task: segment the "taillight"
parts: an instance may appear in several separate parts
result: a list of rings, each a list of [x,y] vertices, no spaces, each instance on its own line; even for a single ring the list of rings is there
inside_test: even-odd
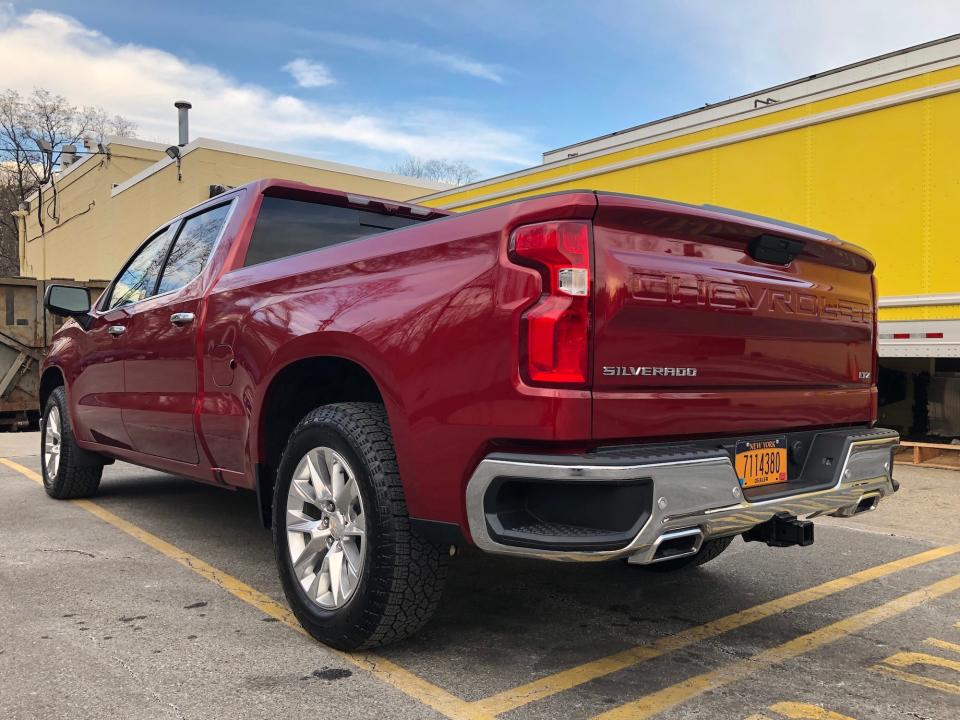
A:
[[[590,224],[582,221],[557,221],[524,226],[517,229],[512,236],[511,251],[516,261],[538,268],[543,276],[543,294],[539,302],[523,314],[521,338],[525,352],[521,353],[527,380],[536,383],[575,385],[587,384],[589,378],[590,284]]]

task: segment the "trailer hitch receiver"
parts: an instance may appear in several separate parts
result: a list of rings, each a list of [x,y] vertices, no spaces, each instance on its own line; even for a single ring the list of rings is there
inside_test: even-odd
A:
[[[806,546],[812,545],[814,541],[814,526],[812,521],[806,520],[800,520],[793,516],[782,514],[773,517],[769,520],[750,529],[742,535],[744,541],[749,542],[753,541],[764,542],[771,547]]]

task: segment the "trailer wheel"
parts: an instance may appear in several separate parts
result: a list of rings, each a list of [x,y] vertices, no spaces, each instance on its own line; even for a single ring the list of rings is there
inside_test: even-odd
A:
[[[300,624],[315,638],[332,647],[347,651],[390,644],[414,634],[430,619],[438,604],[446,579],[448,556],[446,549],[417,535],[410,525],[390,430],[383,405],[359,401],[322,406],[309,413],[294,430],[283,453],[274,489],[273,531],[276,559],[285,595]]]
[[[89,455],[75,444],[64,387],[60,386],[54,389],[49,398],[45,408],[41,424],[41,465],[44,488],[49,496],[58,499],[66,499],[87,497],[95,493],[100,483],[103,464],[80,463],[80,456]]]

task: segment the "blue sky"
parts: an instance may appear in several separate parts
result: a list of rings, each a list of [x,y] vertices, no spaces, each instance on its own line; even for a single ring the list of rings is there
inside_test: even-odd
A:
[[[843,2],[734,0],[539,2],[476,0],[472,2],[228,2],[0,2],[0,67],[13,68],[0,85],[26,91],[39,84],[62,93],[78,104],[97,104],[135,119],[142,137],[164,141],[175,139],[174,99],[193,101],[192,133],[384,169],[406,154],[464,160],[487,176],[539,163],[540,152],[857,60],[960,31],[960,3],[931,0],[910,3],[857,0]]]

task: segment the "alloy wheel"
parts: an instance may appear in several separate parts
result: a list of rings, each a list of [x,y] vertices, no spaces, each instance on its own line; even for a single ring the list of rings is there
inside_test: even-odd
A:
[[[303,590],[311,601],[328,610],[338,609],[347,604],[357,589],[362,573],[366,548],[366,527],[363,503],[355,473],[342,455],[328,447],[317,447],[306,453],[295,469],[288,492],[286,512],[286,529],[288,550],[294,573]]]
[[[56,478],[59,467],[61,452],[62,428],[59,408],[53,404],[46,415],[43,448],[43,461],[47,476],[51,482]]]

